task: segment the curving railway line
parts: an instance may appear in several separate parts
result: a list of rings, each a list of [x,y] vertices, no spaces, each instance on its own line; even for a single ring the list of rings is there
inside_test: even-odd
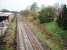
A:
[[[17,50],[45,50],[43,48],[33,33],[29,25],[23,21],[22,20],[20,15],[17,15]]]

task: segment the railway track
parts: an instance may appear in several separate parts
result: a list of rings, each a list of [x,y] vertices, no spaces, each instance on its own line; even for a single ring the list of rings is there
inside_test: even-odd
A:
[[[28,24],[27,24],[23,21],[22,20],[20,15],[18,15],[17,18],[17,50],[44,50],[41,45],[37,39],[34,35],[31,29]]]

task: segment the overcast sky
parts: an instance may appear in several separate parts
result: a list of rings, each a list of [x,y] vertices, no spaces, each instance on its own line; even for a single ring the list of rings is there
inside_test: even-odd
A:
[[[23,10],[32,4],[32,3],[37,2],[40,7],[43,3],[45,6],[51,5],[55,5],[53,4],[58,3],[60,4],[63,3],[67,4],[67,0],[0,0],[0,9],[6,9],[13,10],[17,10],[18,11]]]

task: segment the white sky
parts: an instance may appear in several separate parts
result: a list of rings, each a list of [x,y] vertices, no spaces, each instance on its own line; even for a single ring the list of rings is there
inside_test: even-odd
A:
[[[18,11],[23,10],[32,4],[32,3],[37,2],[39,6],[43,4],[46,6],[50,5],[54,5],[56,3],[61,3],[59,4],[63,3],[67,4],[67,0],[0,0],[0,9],[6,9],[13,10],[17,10]]]

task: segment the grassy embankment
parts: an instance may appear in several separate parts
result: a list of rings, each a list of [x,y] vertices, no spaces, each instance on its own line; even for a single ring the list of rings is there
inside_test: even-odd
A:
[[[51,50],[49,49],[54,50],[64,50],[63,47],[64,47],[62,41],[61,40],[61,36],[65,35],[63,33],[66,31],[64,31],[60,28],[58,26],[56,23],[57,22],[52,22],[41,24],[40,24],[36,21],[34,20],[30,22],[30,19],[27,18],[28,21],[27,22],[29,21],[29,23],[32,27],[32,29],[34,33],[44,47],[45,48],[47,49],[45,50]],[[67,36],[63,36],[65,37]]]
[[[41,29],[38,31],[37,32],[35,27],[33,30],[33,31],[37,37],[43,45],[44,47],[45,43],[47,44],[50,49],[51,47],[51,50],[65,50],[63,48],[64,46],[61,40],[62,37],[67,38],[67,33],[66,35],[67,31],[65,31],[58,27],[59,26],[55,23],[57,22],[52,22],[48,23],[45,23],[39,26],[37,24],[37,28]]]
[[[6,30],[5,35],[3,38],[4,43],[5,41],[4,48],[1,50],[15,50],[16,48],[15,49],[16,45],[16,18],[14,17],[9,25],[8,29]]]

